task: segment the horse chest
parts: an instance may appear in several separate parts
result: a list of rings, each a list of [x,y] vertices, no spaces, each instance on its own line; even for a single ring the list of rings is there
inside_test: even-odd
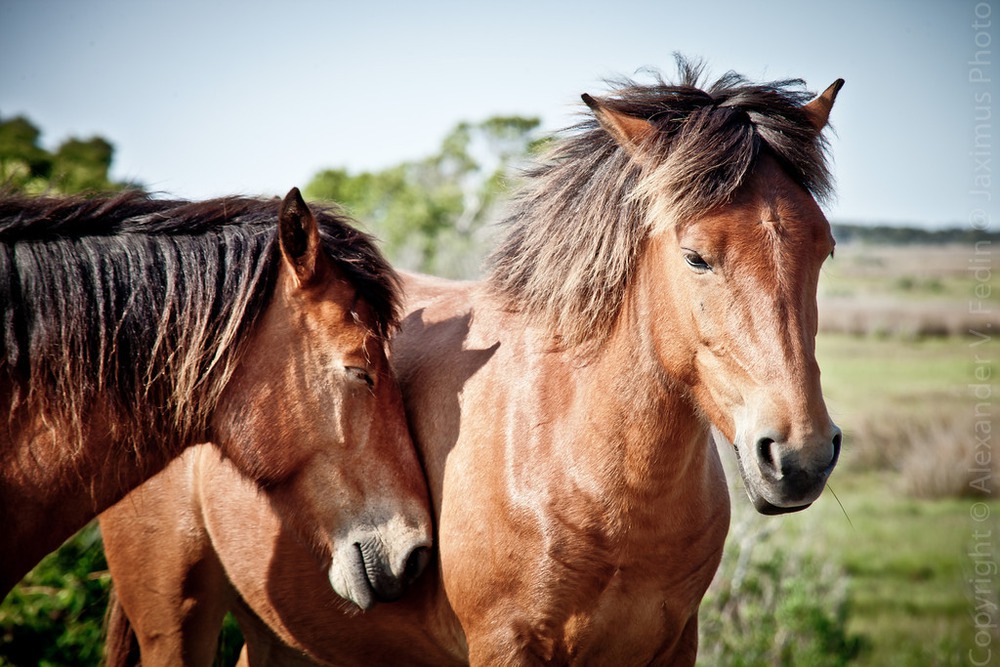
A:
[[[692,567],[665,563],[656,568],[640,572],[620,570],[588,611],[570,617],[564,627],[565,650],[570,662],[578,664],[603,664],[642,665],[663,662],[667,664],[683,664],[682,656],[693,648],[687,638],[695,624],[699,603],[714,574],[718,558],[709,558],[709,562]]]
[[[507,551],[503,563],[517,566],[506,568],[502,583],[494,580],[486,613],[467,619],[473,664],[497,664],[511,658],[508,651],[531,654],[551,664],[685,664],[687,654],[694,656],[698,605],[713,576],[721,553],[727,524],[724,511],[708,523],[697,527],[697,535],[683,541],[662,534],[659,539],[644,530],[637,530],[622,543],[602,532],[546,526],[544,552],[527,559],[524,552]]]

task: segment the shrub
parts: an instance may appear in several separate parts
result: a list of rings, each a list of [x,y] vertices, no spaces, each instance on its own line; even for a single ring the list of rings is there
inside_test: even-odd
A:
[[[60,665],[98,664],[103,654],[103,621],[110,581],[100,539],[100,531],[94,522],[37,565],[0,605],[0,665],[53,667]]]
[[[819,564],[813,558],[789,554],[766,543],[772,532],[757,517],[747,516],[734,524],[718,573],[701,607],[699,664],[726,667],[785,666],[833,667],[850,664],[861,654],[867,642],[862,636],[850,633],[847,628],[850,607],[846,572],[831,562]]]

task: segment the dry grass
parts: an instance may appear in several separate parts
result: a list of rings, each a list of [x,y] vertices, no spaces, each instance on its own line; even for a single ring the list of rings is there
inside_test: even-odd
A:
[[[840,467],[850,472],[877,471],[892,472],[901,490],[916,497],[966,497],[991,491],[996,496],[995,484],[1000,482],[1000,454],[983,429],[990,429],[994,412],[1000,411],[1000,399],[980,401],[971,392],[978,383],[976,371],[994,378],[1000,370],[991,348],[970,347],[970,339],[944,338],[903,341],[897,337],[877,338],[822,334],[818,340],[818,354],[823,373],[824,392],[832,415],[845,431],[845,445]],[[969,485],[985,476],[992,484]]]
[[[995,485],[1000,479],[1000,456],[994,456],[991,449],[977,448],[974,419],[960,417],[953,420],[944,419],[931,422],[906,434],[910,444],[901,469],[904,490],[915,497],[928,498],[978,496],[997,496]]]
[[[825,265],[820,287],[820,327],[823,332],[871,336],[898,336],[911,339],[932,336],[966,335],[970,329],[985,331],[1000,323],[1000,273],[992,270],[993,259],[988,246],[908,246],[884,246],[857,244],[841,244],[837,249],[836,259]]]
[[[971,330],[985,331],[990,329],[997,320],[995,315],[970,313],[968,305],[954,302],[932,301],[908,301],[876,296],[859,297],[825,297],[821,299],[820,327],[823,332],[876,337],[900,337],[906,339],[965,335]]]
[[[921,498],[998,496],[996,485],[1000,480],[1000,456],[994,454],[991,447],[977,446],[975,416],[969,412],[954,413],[925,407],[926,418],[905,416],[897,420],[871,417],[852,425],[850,453],[844,457],[845,469],[857,471],[894,471],[901,490],[911,496]]]

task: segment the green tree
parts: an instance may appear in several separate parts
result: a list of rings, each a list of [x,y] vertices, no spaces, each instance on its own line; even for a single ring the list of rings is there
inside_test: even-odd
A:
[[[32,194],[68,194],[86,192],[112,191],[135,186],[111,181],[109,175],[114,153],[113,144],[98,135],[89,139],[70,138],[65,141],[52,154],[40,145],[41,131],[29,120],[21,115],[7,120],[0,119],[0,185],[3,189]]]
[[[108,141],[100,137],[93,137],[87,140],[72,138],[62,143],[54,154],[51,181],[54,189],[64,193],[81,192],[94,192],[118,189],[122,186],[112,183],[109,179],[109,172],[113,157],[114,148]]]
[[[39,142],[41,131],[26,118],[21,115],[7,120],[0,120],[0,183],[18,191],[33,190],[46,181],[51,173],[52,156],[40,147]]]
[[[338,202],[383,240],[387,254],[397,265],[450,277],[470,277],[477,272],[487,244],[490,221],[496,218],[499,200],[508,190],[515,166],[541,145],[535,134],[541,122],[536,118],[497,116],[478,123],[459,123],[443,140],[439,152],[420,160],[408,162],[379,171],[351,174],[342,169],[331,169],[318,173],[304,190],[308,198]]]

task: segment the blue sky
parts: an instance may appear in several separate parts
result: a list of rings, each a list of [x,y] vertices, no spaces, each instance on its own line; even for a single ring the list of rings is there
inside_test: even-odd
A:
[[[847,80],[832,116],[837,135],[831,138],[839,196],[826,207],[831,220],[965,226],[972,211],[985,203],[972,193],[974,115],[990,112],[998,99],[995,84],[970,83],[970,61],[984,41],[994,58],[995,0],[861,2],[639,2],[635,0],[555,2],[305,2],[97,0],[0,0],[0,118],[24,113],[44,130],[43,143],[51,147],[69,136],[103,135],[117,147],[113,176],[137,179],[151,188],[190,199],[230,193],[281,194],[324,168],[374,169],[430,154],[454,123],[504,113],[541,116],[545,129],[557,129],[573,121],[581,92],[602,93],[605,79],[651,67],[672,73],[674,51],[705,59],[715,74],[732,69],[756,79],[804,78],[811,90],[821,90],[839,76]],[[989,11],[990,28],[973,28],[977,3],[981,14]],[[989,109],[976,109],[976,94],[991,93]],[[994,80],[1000,73],[992,64],[982,72]]]

